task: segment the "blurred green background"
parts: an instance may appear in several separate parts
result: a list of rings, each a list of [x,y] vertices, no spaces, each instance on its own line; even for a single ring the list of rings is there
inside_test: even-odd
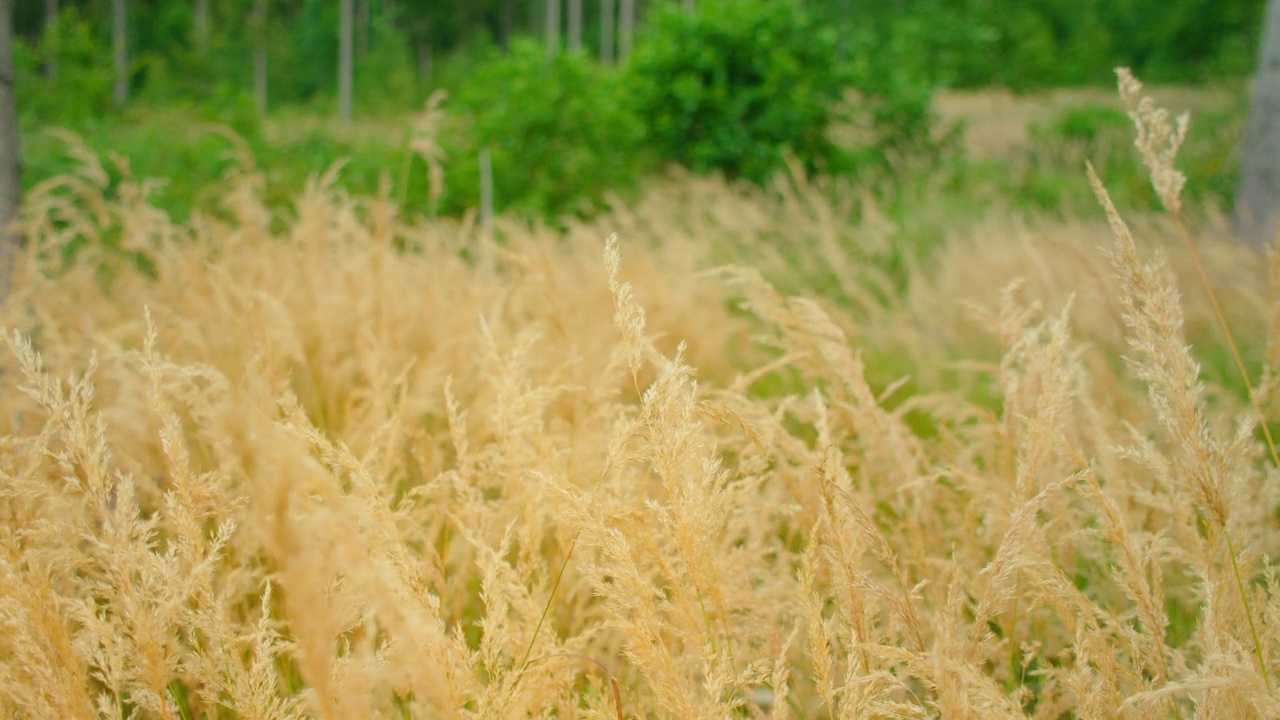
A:
[[[59,127],[74,132],[94,151],[128,158],[108,172],[164,179],[149,200],[179,218],[221,211],[207,187],[236,163],[228,131],[244,141],[265,174],[267,204],[283,209],[307,178],[343,161],[339,182],[354,193],[390,192],[408,213],[463,215],[480,205],[481,154],[491,159],[495,210],[540,220],[597,212],[678,167],[763,185],[782,171],[838,177],[878,198],[890,212],[906,212],[920,192],[943,187],[959,212],[978,215],[995,203],[1042,212],[1069,212],[1092,202],[1080,168],[1092,158],[1122,207],[1153,208],[1154,200],[1131,146],[1132,128],[1109,92],[1115,66],[1129,66],[1148,84],[1186,88],[1196,127],[1182,156],[1191,200],[1229,211],[1249,75],[1255,63],[1264,3],[1256,0],[181,0],[25,0],[17,5],[15,58],[25,184],[28,188],[75,166]],[[1010,103],[1025,109],[1024,142],[990,150],[972,141],[983,126],[996,134]],[[338,118],[339,57],[345,1],[352,3],[347,25],[352,49],[353,118]],[[125,72],[119,88],[113,61],[119,53]]]

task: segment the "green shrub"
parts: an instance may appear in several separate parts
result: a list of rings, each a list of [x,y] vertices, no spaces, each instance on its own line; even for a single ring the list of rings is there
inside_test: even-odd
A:
[[[797,3],[760,0],[704,0],[692,14],[673,4],[654,12],[632,58],[628,74],[629,95],[647,130],[647,144],[664,158],[684,165],[697,172],[718,171],[729,177],[762,182],[778,170],[789,153],[799,159],[809,172],[840,173],[874,159],[878,165],[929,146],[929,102],[932,90],[911,73],[877,63],[864,42],[856,41],[841,54],[833,27],[816,24]]]
[[[649,18],[647,29],[637,44],[628,72],[631,99],[646,125],[648,143],[664,158],[700,172],[717,170],[732,178],[742,177],[759,182],[768,178],[780,165],[786,153],[791,152],[812,170],[838,162],[838,151],[827,134],[848,79],[835,62],[836,34],[813,26],[797,6],[790,2],[703,0],[692,14],[674,5],[663,6]]]
[[[71,124],[110,112],[113,107],[111,91],[113,79],[109,52],[96,36],[91,24],[71,6],[62,10],[49,29],[42,33],[39,43],[32,46],[19,40],[15,45],[17,105],[24,124],[55,125]],[[57,77],[52,80],[44,76],[44,68],[50,61],[57,65]]]
[[[453,107],[455,122],[443,141],[448,158],[442,210],[455,213],[479,203],[478,156],[487,147],[492,159],[495,210],[539,217],[591,213],[608,191],[633,187],[643,162],[640,124],[623,101],[624,88],[617,83],[615,71],[602,67],[582,55],[562,54],[549,60],[543,46],[530,42],[515,42],[506,56],[495,56],[481,66],[459,92]]]
[[[355,90],[357,105],[363,112],[388,112],[412,106],[417,99],[418,91],[414,68],[405,36],[394,28],[387,17],[380,17],[371,24],[371,36],[367,54],[359,59],[356,65]]]

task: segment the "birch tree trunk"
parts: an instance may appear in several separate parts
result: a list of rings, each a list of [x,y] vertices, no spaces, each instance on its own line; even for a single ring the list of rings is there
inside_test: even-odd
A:
[[[1280,228],[1280,0],[1267,0],[1264,25],[1251,106],[1243,140],[1241,173],[1236,195],[1235,228],[1238,239],[1265,250],[1275,246]]]
[[[126,19],[126,0],[113,0],[112,6],[113,68],[114,75],[113,92],[113,99],[118,108],[123,106],[128,98],[128,65]]]
[[[357,57],[364,58],[368,53],[369,47],[370,25],[370,0],[358,0],[356,7],[356,42],[355,53]]]
[[[19,141],[14,88],[15,78],[12,54],[14,6],[12,0],[0,0],[0,297],[7,295],[10,287],[12,264],[17,258],[22,239],[20,234],[11,226],[16,219],[21,191],[19,157]]]
[[[254,53],[254,92],[255,104],[260,115],[266,115],[268,104],[268,8],[267,0],[255,0],[253,13]]]
[[[353,64],[353,6],[354,0],[340,0],[339,55],[338,80],[338,109],[339,119],[343,122],[349,122],[352,118]]]
[[[195,45],[200,56],[205,57],[209,49],[210,39],[210,29],[209,0],[195,0],[193,16],[193,30]]]
[[[499,43],[504,51],[508,49],[511,41],[515,23],[515,5],[514,0],[503,0],[499,23]]]
[[[632,47],[635,17],[635,0],[621,0],[619,27],[619,60],[625,60],[629,55]]]
[[[560,0],[546,0],[545,15],[547,53],[549,58],[553,58],[559,53],[560,45]]]
[[[59,5],[58,0],[45,0],[45,18],[42,32],[48,33],[52,30],[59,11]],[[55,57],[48,57],[44,67],[46,77],[50,80],[56,80],[58,73],[58,65]]]
[[[417,55],[418,75],[419,83],[425,87],[430,87],[433,79],[433,47],[430,41],[420,40],[417,46]]]
[[[582,37],[582,0],[568,0],[568,52],[575,53],[581,51]]]
[[[600,57],[602,63],[608,65],[614,62],[615,6],[616,0],[601,0],[600,31]]]

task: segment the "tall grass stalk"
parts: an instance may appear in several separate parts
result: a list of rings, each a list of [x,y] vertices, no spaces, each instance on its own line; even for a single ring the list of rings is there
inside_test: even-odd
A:
[[[1269,569],[1254,581],[1258,558],[1280,554],[1280,486],[1249,406],[1194,363],[1219,313],[1200,297],[1178,298],[1173,283],[1197,275],[1185,252],[1160,265],[1141,260],[1132,237],[1177,228],[1163,216],[1117,221],[1110,276],[1103,253],[1078,240],[1107,230],[1093,219],[990,219],[970,237],[957,232],[928,264],[903,258],[901,230],[833,181],[790,176],[766,189],[732,188],[713,178],[672,177],[629,205],[551,232],[496,215],[492,243],[475,220],[403,219],[393,194],[351,196],[328,174],[301,188],[287,216],[266,209],[253,163],[225,177],[221,215],[177,223],[148,203],[149,184],[86,154],[81,169],[31,191],[23,218],[32,246],[1,305],[0,402],[0,714],[9,717],[479,718],[538,717],[769,718],[1277,718],[1280,699],[1268,672],[1280,656],[1280,579]],[[1239,339],[1263,335],[1273,302],[1251,256],[1209,238],[1198,247],[1206,272],[1239,278],[1217,296]]]
[[[1280,458],[1267,421],[1231,329],[1226,320],[1216,293],[1206,271],[1202,260],[1183,219],[1180,193],[1186,178],[1173,166],[1177,153],[1185,138],[1190,116],[1185,113],[1178,118],[1176,130],[1168,125],[1166,111],[1156,107],[1150,98],[1140,97],[1142,85],[1126,68],[1117,69],[1120,93],[1137,131],[1136,145],[1139,149],[1161,203],[1174,219],[1184,246],[1192,260],[1229,349],[1263,433],[1274,468],[1280,468]],[[1259,670],[1269,689],[1273,685],[1262,652],[1262,646],[1230,533],[1224,522],[1221,529],[1226,542],[1234,576],[1250,629]],[[1091,180],[1097,185],[1096,175],[1090,166]]]

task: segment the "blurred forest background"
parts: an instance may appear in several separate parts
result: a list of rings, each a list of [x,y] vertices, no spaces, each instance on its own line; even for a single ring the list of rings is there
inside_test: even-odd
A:
[[[1191,196],[1223,209],[1230,207],[1249,76],[1256,64],[1263,9],[1261,0],[797,0],[793,2],[697,0],[20,0],[17,4],[15,61],[25,187],[65,172],[76,163],[59,128],[75,133],[92,150],[128,158],[109,172],[166,179],[150,200],[181,219],[196,209],[216,213],[216,197],[204,187],[249,154],[264,170],[268,203],[283,207],[305,180],[342,162],[340,181],[354,192],[393,194],[406,211],[461,216],[487,202],[503,212],[546,220],[593,214],[678,167],[763,184],[787,169],[840,179],[878,197],[889,211],[909,207],[926,188],[946,187],[955,206],[980,212],[994,202],[1067,213],[1093,203],[1079,168],[1092,157],[1122,206],[1151,207],[1155,201],[1132,152],[1129,122],[1113,101],[1114,66],[1129,66],[1149,84],[1190,88],[1179,100],[1196,112],[1196,131],[1183,155]],[[984,147],[980,137],[1023,139]]]

